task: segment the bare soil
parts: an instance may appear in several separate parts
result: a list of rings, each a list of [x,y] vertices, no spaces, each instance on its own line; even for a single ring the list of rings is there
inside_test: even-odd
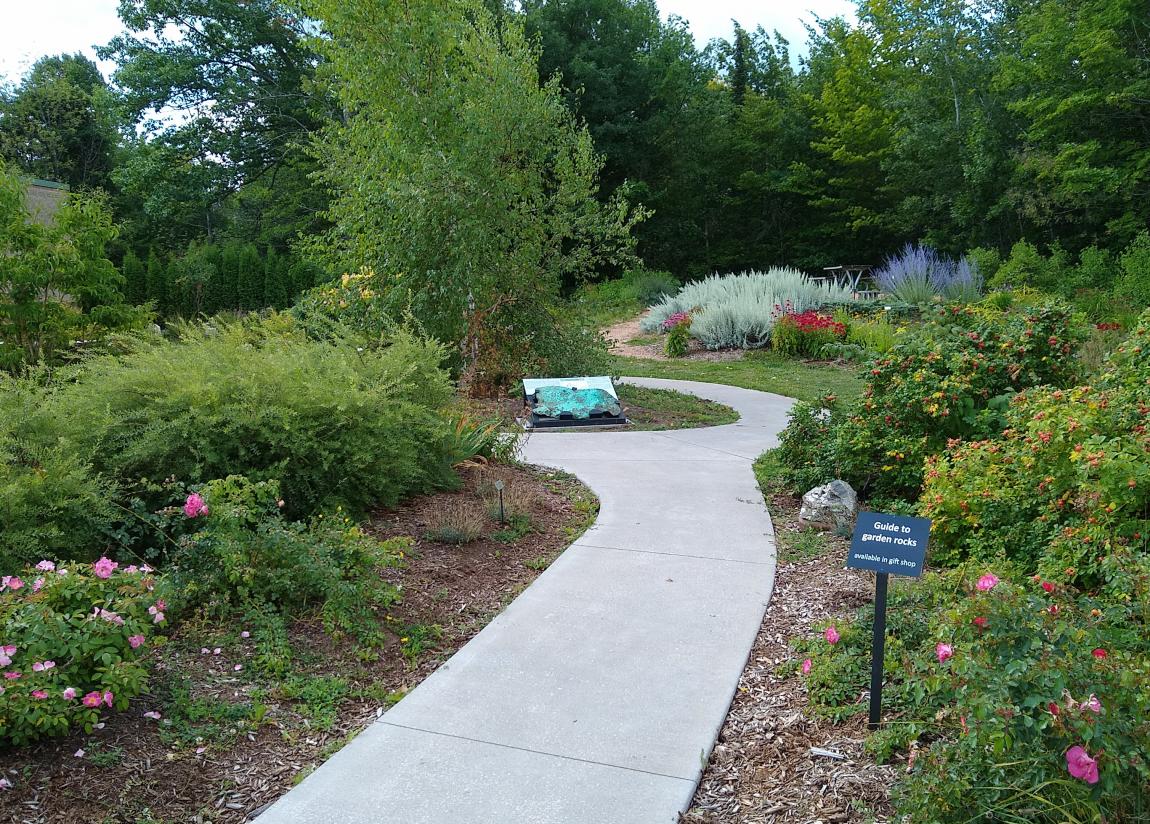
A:
[[[628,357],[657,360],[672,360],[665,354],[662,342],[651,344],[634,344],[629,342],[648,334],[641,330],[640,324],[650,310],[646,310],[640,316],[617,323],[605,329],[604,332],[610,344],[610,350],[613,354]],[[745,354],[743,350],[735,349],[713,351],[705,349],[699,341],[692,338],[689,342],[689,350],[684,360],[727,361],[741,359]]]
[[[728,716],[689,810],[681,818],[681,824],[774,824],[784,822],[887,822],[892,816],[887,792],[897,773],[896,766],[878,766],[862,749],[867,734],[865,710],[839,725],[809,713],[800,659],[787,642],[794,637],[816,634],[815,625],[830,618],[846,617],[873,596],[873,579],[860,571],[842,569],[849,540],[826,535],[822,552],[810,558],[789,550],[802,530],[798,521],[798,499],[783,495],[771,495],[769,505],[780,545],[780,559],[773,595]],[[844,754],[844,761],[811,754],[812,746]],[[862,690],[857,701],[865,706],[866,693]]]
[[[130,710],[109,715],[98,729],[23,748],[0,750],[0,772],[14,787],[0,791],[0,821],[35,824],[157,824],[161,822],[203,822],[239,824],[268,805],[439,666],[539,575],[593,519],[598,504],[590,492],[567,475],[525,468],[475,466],[464,471],[464,489],[417,497],[395,509],[376,512],[364,528],[379,538],[410,536],[414,544],[402,567],[381,569],[378,573],[402,587],[401,600],[379,618],[390,631],[383,649],[365,649],[327,635],[318,619],[299,621],[291,628],[292,670],[280,677],[258,675],[250,662],[262,638],[240,638],[243,627],[185,621],[156,655],[149,691],[133,701]],[[476,490],[498,474],[530,509],[530,528],[507,529],[490,518]],[[426,538],[447,509],[460,504],[476,510],[483,525],[483,537],[457,547]],[[144,718],[146,711],[161,712],[162,720]]]

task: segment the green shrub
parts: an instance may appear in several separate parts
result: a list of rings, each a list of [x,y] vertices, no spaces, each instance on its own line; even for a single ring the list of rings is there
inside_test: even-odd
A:
[[[833,434],[841,418],[841,410],[836,396],[828,395],[820,406],[800,402],[795,404],[790,411],[788,425],[779,436],[780,444],[772,453],[775,460],[778,477],[785,487],[801,494],[836,477],[837,473],[833,443]]]
[[[446,449],[447,423],[437,412],[452,395],[446,374],[439,367],[442,348],[399,333],[385,347],[357,349],[354,345],[314,342],[296,334],[263,334],[264,327],[230,326],[187,331],[175,344],[138,340],[130,354],[94,358],[47,390],[20,437],[67,450],[102,473],[125,483],[172,476],[191,484],[233,474],[280,482],[290,515],[303,516],[340,503],[357,513],[377,503],[392,504],[406,494],[453,481]],[[149,510],[168,502],[152,499]]]
[[[890,351],[896,343],[899,334],[897,328],[890,320],[886,314],[870,319],[852,318],[847,326],[847,343],[855,344],[872,353],[881,355]]]
[[[1130,576],[1147,563],[1150,539],[1150,436],[1147,432],[1150,397],[1150,311],[1124,344],[1120,345],[1093,384],[1068,390],[1032,389],[1016,397],[1010,408],[1005,432],[998,439],[958,443],[929,463],[922,503],[923,514],[933,519],[932,555],[938,562],[953,563],[967,557],[985,558],[1001,553],[1054,580],[1117,594],[1130,591]]]
[[[1143,613],[1150,578],[1140,578],[1134,603],[1096,599],[1070,588],[1021,577],[1012,582],[987,573],[960,571],[931,575],[892,592],[892,622],[885,667],[889,683],[884,692],[884,728],[867,743],[881,755],[916,740],[925,747],[916,755],[910,775],[894,788],[898,812],[913,822],[965,822],[973,820],[1045,822],[1132,820],[1145,809],[1145,790],[1150,777],[1150,694],[1141,687],[1150,669],[1150,632]],[[865,608],[854,622],[839,624],[840,642],[831,646],[821,639],[800,645],[810,657],[810,697],[816,711],[842,717],[844,704],[861,713],[866,705],[847,703],[867,683],[871,613]],[[1066,753],[1078,746],[1097,762],[1097,784],[1070,774]]]
[[[154,633],[166,622],[163,594],[149,568],[121,567],[103,557],[94,564],[55,565],[47,560],[2,579],[0,586],[0,672],[0,743],[22,744],[49,736],[62,735],[75,726],[91,732],[105,708],[126,709],[131,698],[143,691],[147,672],[140,658],[152,647]]]
[[[690,333],[692,324],[691,314],[684,314],[675,322],[667,326],[667,335],[665,343],[665,354],[672,358],[682,358],[689,352]]]
[[[1077,363],[1073,355],[1085,332],[1082,322],[1063,304],[1038,309],[1002,312],[983,306],[945,308],[930,322],[906,334],[885,356],[872,364],[862,398],[842,415],[827,437],[832,457],[820,465],[837,467],[837,475],[871,496],[910,499],[917,497],[922,483],[924,458],[941,452],[951,438],[979,439],[1001,430],[1009,397],[1022,388],[1045,384],[1068,386],[1076,379]],[[789,472],[801,469],[783,454],[783,464]]]
[[[253,481],[238,475],[206,483],[198,496],[188,496],[184,516],[195,521],[196,531],[183,541],[172,559],[172,580],[188,605],[220,616],[252,611],[289,617],[318,608],[328,632],[337,635],[349,634],[367,643],[378,636],[378,612],[397,600],[398,590],[379,576],[378,567],[396,564],[410,544],[405,538],[381,543],[367,536],[338,510],[332,515],[319,514],[308,522],[289,522],[282,519],[278,485],[273,481]]]
[[[677,292],[680,287],[680,283],[671,273],[663,271],[633,270],[626,273],[623,280],[632,282],[635,295],[639,302],[644,306],[650,306]]]
[[[1120,256],[1120,265],[1121,273],[1115,288],[1119,299],[1139,309],[1150,306],[1150,232],[1142,231]]]

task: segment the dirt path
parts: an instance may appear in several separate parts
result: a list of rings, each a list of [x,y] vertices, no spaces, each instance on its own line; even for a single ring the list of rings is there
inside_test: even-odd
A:
[[[610,351],[620,356],[656,360],[669,360],[664,351],[662,339],[652,344],[634,344],[629,342],[647,334],[640,328],[640,324],[650,310],[647,310],[637,317],[614,324],[603,330],[610,344]],[[690,348],[685,358],[692,360],[725,361],[742,359],[743,350],[731,350],[707,351],[696,339],[691,339],[689,343]]]

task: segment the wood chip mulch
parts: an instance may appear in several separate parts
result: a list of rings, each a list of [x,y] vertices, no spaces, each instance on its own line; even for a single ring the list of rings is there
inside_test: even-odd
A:
[[[860,685],[860,713],[838,725],[808,712],[806,689],[800,670],[802,660],[789,645],[789,638],[817,635],[816,625],[831,618],[847,617],[873,597],[873,576],[842,567],[849,539],[825,536],[826,550],[816,557],[798,558],[786,549],[800,532],[797,499],[772,494],[769,505],[780,545],[780,557],[773,595],[728,716],[689,809],[680,819],[681,824],[738,824],[884,822],[892,820],[888,790],[899,770],[897,766],[880,766],[865,752],[867,685]],[[844,761],[811,754],[812,746],[841,753]]]
[[[242,638],[243,627],[184,620],[166,644],[155,651],[149,688],[123,712],[109,713],[91,735],[81,732],[22,748],[0,748],[0,776],[11,781],[11,789],[0,789],[0,823],[26,824],[239,824],[258,814],[435,669],[484,626],[591,523],[598,505],[592,493],[568,475],[523,467],[473,468],[466,473],[464,489],[418,497],[394,509],[377,512],[364,527],[376,537],[411,536],[415,542],[402,567],[382,569],[380,574],[401,588],[401,600],[379,617],[391,631],[383,648],[369,653],[328,635],[316,618],[291,626],[292,670],[281,679],[256,675],[252,659],[259,637]],[[445,508],[464,501],[482,507],[475,488],[493,473],[530,499],[532,532],[509,540],[487,515],[486,535],[462,546],[435,543],[425,536]],[[412,627],[437,627],[423,654],[404,655],[402,634]],[[161,712],[162,721],[143,717],[148,711]],[[292,682],[309,694],[291,693]]]

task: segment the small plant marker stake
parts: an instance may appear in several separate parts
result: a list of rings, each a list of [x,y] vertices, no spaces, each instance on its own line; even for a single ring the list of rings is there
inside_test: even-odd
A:
[[[881,700],[885,646],[888,581],[890,574],[919,578],[923,570],[931,523],[926,519],[867,512],[858,515],[846,564],[850,568],[870,570],[876,573],[872,650],[872,660],[868,728],[873,731],[878,729],[881,721]]]
[[[495,488],[497,489],[499,496],[499,519],[501,524],[505,524],[506,522],[505,516],[503,491],[505,486],[504,481],[498,479],[495,483]]]

